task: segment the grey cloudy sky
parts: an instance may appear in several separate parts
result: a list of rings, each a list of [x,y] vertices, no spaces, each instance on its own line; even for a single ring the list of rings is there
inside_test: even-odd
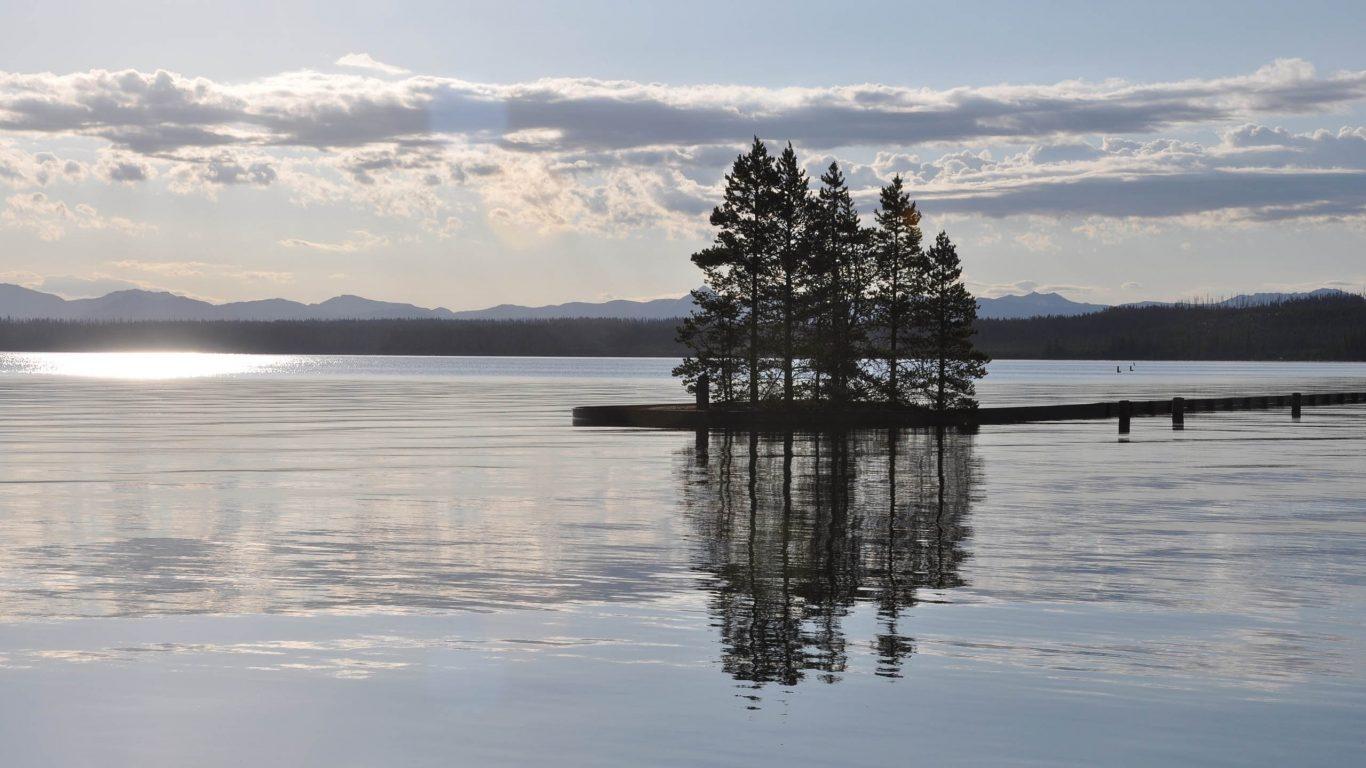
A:
[[[314,301],[344,292],[451,308],[681,294],[698,281],[686,256],[709,239],[706,217],[728,163],[752,135],[796,145],[813,170],[839,159],[866,208],[893,173],[905,177],[932,227],[946,227],[959,242],[971,282],[985,294],[1045,288],[1095,302],[1171,298],[1329,285],[1362,291],[1366,278],[1366,61],[1356,36],[1366,23],[1361,3],[1099,5],[1090,3],[869,4],[836,13],[823,4],[666,3],[304,3],[174,4],[0,2],[0,279],[77,297],[137,285],[222,301],[281,296]]]

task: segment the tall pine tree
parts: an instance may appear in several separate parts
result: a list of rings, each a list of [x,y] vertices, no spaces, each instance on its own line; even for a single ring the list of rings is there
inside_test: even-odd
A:
[[[915,374],[917,367],[910,361],[917,346],[919,328],[915,321],[914,303],[921,294],[927,265],[921,246],[920,215],[904,188],[902,179],[898,174],[881,190],[879,210],[875,214],[877,226],[873,234],[875,280],[873,288],[873,331],[877,340],[876,353],[882,360],[876,388],[883,399],[894,405],[908,402],[913,396],[918,384]]]
[[[940,231],[934,244],[925,254],[926,265],[923,291],[918,303],[919,319],[925,333],[922,354],[928,369],[924,386],[928,399],[935,410],[942,411],[953,408],[976,408],[975,380],[985,375],[988,358],[974,348],[971,340],[976,313],[976,301],[961,281],[962,269],[955,247],[945,233]]]
[[[740,388],[739,383],[744,334],[742,305],[735,299],[734,291],[718,291],[713,288],[724,285],[728,275],[715,268],[704,270],[706,287],[690,292],[696,310],[678,327],[677,340],[691,349],[691,355],[673,370],[673,375],[682,378],[686,391],[695,392],[699,380],[704,376],[711,382],[715,398],[725,403],[738,399]]]
[[[797,357],[801,347],[803,322],[809,312],[806,306],[810,276],[811,239],[809,229],[813,203],[808,177],[800,165],[792,145],[788,144],[776,162],[777,179],[774,218],[776,229],[776,256],[773,265],[770,291],[773,299],[775,317],[775,350],[781,359],[782,375],[782,398],[785,404],[791,404],[794,398]]]
[[[762,347],[766,327],[765,284],[774,257],[775,231],[773,212],[776,199],[777,173],[773,159],[762,142],[756,136],[750,151],[737,157],[727,177],[723,202],[713,210],[709,222],[718,229],[712,246],[694,254],[692,260],[707,276],[706,288],[715,295],[717,305],[737,312],[745,329],[745,341],[733,353],[747,361],[745,375],[750,403],[757,403],[760,398]],[[693,325],[704,326],[709,324],[705,305],[693,317]]]
[[[861,224],[843,175],[837,163],[833,162],[822,176],[812,221],[813,249],[812,264],[815,271],[813,302],[815,317],[811,357],[816,374],[816,396],[842,405],[859,397],[863,377],[861,362],[865,351],[865,334],[870,280],[868,234]]]

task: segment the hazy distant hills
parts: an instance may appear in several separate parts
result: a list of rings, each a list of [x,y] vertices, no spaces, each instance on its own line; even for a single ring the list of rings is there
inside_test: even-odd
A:
[[[428,309],[409,304],[378,301],[351,295],[338,296],[315,305],[280,299],[214,304],[169,293],[138,290],[119,291],[97,298],[71,300],[11,284],[0,284],[0,316],[15,319],[45,319],[106,321],[189,320],[301,320],[426,319],[501,320],[579,318],[664,319],[686,316],[693,309],[690,296],[643,301],[615,300],[597,303],[579,302],[533,307],[505,304],[477,310],[455,311],[444,308]],[[1050,316],[1074,316],[1103,311],[1107,305],[1074,302],[1056,293],[1033,293],[979,299],[979,316],[985,319],[1008,319]],[[1307,293],[1255,293],[1207,303],[1222,306],[1259,306],[1295,298],[1343,293],[1334,289],[1321,289]],[[1128,306],[1162,306],[1162,302],[1144,302]]]
[[[1096,312],[1106,309],[1106,305],[1085,303],[1072,301],[1056,293],[1044,293],[1033,292],[1023,295],[1008,295],[995,298],[978,298],[978,316],[987,319],[1011,319],[1044,316],[1072,316]]]
[[[457,319],[517,319],[592,318],[659,319],[682,317],[691,313],[693,305],[690,295],[677,298],[668,298],[645,301],[613,300],[600,303],[577,302],[536,307],[506,304],[479,310],[452,312],[451,316]]]

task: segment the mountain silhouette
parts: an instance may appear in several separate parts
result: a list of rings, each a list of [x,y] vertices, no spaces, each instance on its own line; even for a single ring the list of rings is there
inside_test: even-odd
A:
[[[601,302],[576,302],[539,306],[502,304],[482,309],[453,311],[443,307],[425,308],[405,303],[379,301],[353,295],[341,295],[313,305],[279,298],[217,304],[164,292],[123,289],[98,298],[69,299],[16,285],[0,283],[0,318],[112,321],[167,320],[246,320],[250,321],[309,320],[418,319],[500,320],[583,318],[662,319],[686,317],[693,309],[691,296],[638,301],[620,299]],[[978,299],[978,316],[985,319],[1008,319],[1050,316],[1075,316],[1106,310],[1106,305],[1072,301],[1056,293],[1033,293]],[[1326,288],[1304,293],[1256,293],[1203,303],[1219,306],[1257,306],[1296,298],[1340,294],[1344,292]],[[1123,306],[1169,306],[1171,302],[1140,302]]]

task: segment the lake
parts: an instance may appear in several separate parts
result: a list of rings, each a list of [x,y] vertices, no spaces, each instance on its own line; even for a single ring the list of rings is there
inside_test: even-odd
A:
[[[0,367],[0,765],[413,766],[565,764],[577,766],[1194,765],[1345,765],[1362,759],[1366,733],[1366,405],[1312,407],[1295,423],[1286,410],[1190,413],[1181,432],[1163,418],[1138,418],[1123,442],[1111,421],[983,427],[976,434],[872,431],[837,435],[709,434],[571,427],[573,405],[686,400],[663,359],[285,357],[173,354],[1,354]],[[980,388],[985,405],[1366,389],[1366,364],[1197,363],[1000,361]]]

